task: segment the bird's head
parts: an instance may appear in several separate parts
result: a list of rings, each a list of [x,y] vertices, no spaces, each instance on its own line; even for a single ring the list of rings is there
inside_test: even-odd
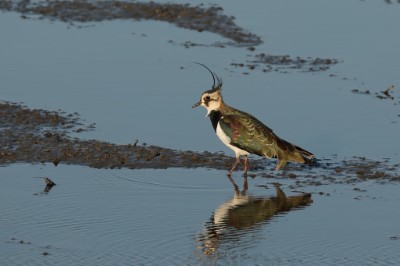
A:
[[[217,111],[219,110],[222,103],[222,97],[221,93],[222,87],[222,79],[219,77],[206,66],[202,64],[198,63],[196,63],[206,68],[211,74],[213,78],[213,82],[212,89],[206,91],[202,93],[200,100],[191,107],[194,108],[201,105],[207,109],[207,117],[211,112],[212,111]]]

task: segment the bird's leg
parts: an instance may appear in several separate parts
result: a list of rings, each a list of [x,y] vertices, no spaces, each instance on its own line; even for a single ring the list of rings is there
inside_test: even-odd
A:
[[[243,193],[246,193],[248,189],[248,188],[247,173],[244,177],[243,189]]]
[[[287,161],[283,159],[278,159],[278,163],[275,169],[275,171],[277,171],[284,167],[286,165]]]
[[[234,188],[234,190],[238,193],[239,192],[239,188],[233,179],[229,174],[228,177]]]
[[[249,164],[248,156],[246,155],[245,154],[244,167],[244,177],[247,177],[247,173]]]
[[[240,160],[240,156],[237,156],[236,159],[236,161],[231,169],[227,175],[230,176],[231,176],[231,175],[236,168],[240,163],[241,162]]]

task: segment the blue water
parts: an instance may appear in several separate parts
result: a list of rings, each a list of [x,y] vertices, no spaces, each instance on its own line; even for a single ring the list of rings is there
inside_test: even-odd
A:
[[[57,21],[21,19],[19,14],[0,13],[0,54],[1,100],[23,102],[30,107],[79,113],[88,124],[96,123],[96,130],[76,135],[82,138],[92,138],[124,144],[138,141],[182,150],[217,151],[231,152],[215,137],[204,110],[191,108],[203,91],[209,89],[212,83],[209,73],[192,61],[205,63],[224,79],[223,96],[228,104],[251,113],[276,131],[278,135],[303,147],[321,157],[349,158],[356,155],[374,159],[389,158],[396,163],[400,160],[398,138],[400,129],[399,90],[400,4],[389,5],[382,1],[270,1],[239,1],[218,1],[226,14],[235,16],[237,24],[262,37],[264,43],[251,52],[244,48],[229,46],[225,48],[203,47],[188,48],[168,42],[181,43],[188,41],[204,44],[229,41],[213,33],[188,31],[163,22],[145,21],[109,21],[85,24],[83,28],[72,27]],[[396,265],[400,263],[398,184],[366,182],[344,185],[304,186],[301,191],[312,193],[314,203],[302,209],[280,214],[272,219],[236,233],[237,239],[222,238],[214,253],[205,255],[199,247],[215,211],[234,199],[234,191],[224,171],[171,169],[167,170],[99,170],[76,166],[26,165],[0,166],[0,265],[214,265]],[[232,62],[241,63],[261,52],[274,54],[307,57],[333,58],[342,61],[325,72],[311,73],[292,71],[288,73],[252,71],[230,66]],[[249,196],[268,198],[275,195],[272,183],[276,181],[283,183],[283,191],[289,195],[299,194],[290,187],[296,180],[258,178],[249,180]],[[376,99],[374,94],[385,89],[394,84],[394,101]],[[57,185],[48,193],[43,193],[44,183],[39,177],[49,176]],[[372,95],[352,94],[351,89],[370,90]],[[234,177],[239,186],[242,182],[239,173]]]

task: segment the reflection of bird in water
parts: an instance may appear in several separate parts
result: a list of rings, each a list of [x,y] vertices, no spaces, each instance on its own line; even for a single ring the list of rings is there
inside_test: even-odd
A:
[[[206,255],[214,255],[218,247],[221,243],[236,242],[243,236],[250,232],[254,232],[255,227],[267,221],[277,214],[309,205],[312,201],[311,194],[304,194],[287,197],[283,191],[276,185],[276,197],[251,196],[246,194],[246,190],[240,192],[236,191],[234,197],[219,206],[215,211],[210,221],[206,223],[204,232],[200,233],[198,236],[199,243],[198,248]]]
[[[229,106],[224,103],[221,92],[222,88],[222,80],[214,73],[204,65],[200,64],[209,70],[212,75],[214,82],[212,89],[204,92],[201,96],[201,100],[192,106],[194,108],[200,105],[207,109],[207,115],[210,119],[213,127],[217,135],[223,143],[235,152],[236,161],[228,174],[229,177],[235,169],[240,163],[240,156],[244,156],[244,175],[247,175],[248,165],[248,154],[256,154],[260,156],[278,159],[277,170],[285,166],[288,161],[303,163],[311,163],[315,160],[313,154],[301,148],[278,137],[272,130],[250,114],[236,109]]]

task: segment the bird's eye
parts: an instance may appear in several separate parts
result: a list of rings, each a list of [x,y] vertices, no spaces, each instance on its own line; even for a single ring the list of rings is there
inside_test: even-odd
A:
[[[205,100],[209,101],[210,100],[210,96],[206,96],[205,99]]]

